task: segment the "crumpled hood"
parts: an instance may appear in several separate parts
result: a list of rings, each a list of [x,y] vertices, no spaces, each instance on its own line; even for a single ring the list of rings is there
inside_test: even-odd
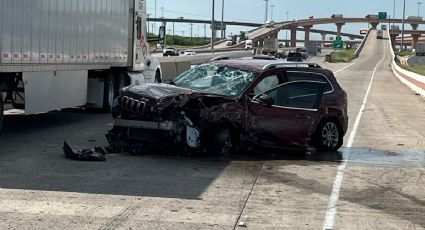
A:
[[[198,91],[193,90],[185,88],[178,87],[173,85],[165,84],[149,83],[145,83],[147,84],[134,85],[123,88],[122,91],[123,96],[144,97],[150,98],[159,99],[178,96],[178,95],[183,94],[190,94]]]

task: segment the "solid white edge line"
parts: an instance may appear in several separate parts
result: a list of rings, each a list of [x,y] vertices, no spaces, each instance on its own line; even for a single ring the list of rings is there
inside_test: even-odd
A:
[[[347,161],[349,156],[354,139],[355,138],[360,121],[367,103],[367,100],[371,90],[376,72],[379,65],[385,60],[386,53],[384,49],[384,55],[374,68],[370,82],[360,109],[356,118],[353,128],[351,132],[346,146],[344,150],[344,154],[345,158],[342,163],[338,167],[337,174],[334,181],[330,198],[327,210],[323,227],[324,230],[328,230],[334,228],[335,217],[337,212],[337,207],[339,199],[340,193],[341,188],[344,175],[344,171],[347,165]],[[345,67],[348,68],[349,66]]]
[[[355,62],[341,69],[334,72],[334,74],[338,73],[345,70],[346,69],[352,66],[358,62]]]

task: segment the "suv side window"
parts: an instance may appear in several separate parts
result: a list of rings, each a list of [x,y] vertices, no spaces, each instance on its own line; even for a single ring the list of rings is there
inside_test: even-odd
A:
[[[324,75],[315,73],[307,72],[302,72],[288,71],[286,74],[288,83],[289,82],[298,81],[314,81],[326,83],[324,90],[324,93],[328,93],[332,91],[333,89],[332,85],[331,84]]]
[[[254,95],[258,95],[263,93],[278,86],[279,84],[279,77],[276,75],[270,75],[261,80],[254,88]]]
[[[284,84],[280,86],[265,93],[271,97],[274,105],[275,106],[303,109],[316,109],[318,101],[321,96],[323,90],[324,84],[320,82],[308,82],[303,81],[299,82],[293,82]]]

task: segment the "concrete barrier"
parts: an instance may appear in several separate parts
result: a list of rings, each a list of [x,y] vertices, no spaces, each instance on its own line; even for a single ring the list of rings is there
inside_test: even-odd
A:
[[[391,41],[391,39],[389,39],[390,46],[392,54],[392,69],[396,77],[404,84],[420,96],[425,97],[425,76],[406,70],[400,67],[397,62],[396,56],[393,49],[393,45]],[[388,35],[389,37],[389,33],[388,31]]]
[[[189,62],[178,62],[174,63],[176,64],[177,75],[178,75],[190,69],[191,67],[191,63]]]
[[[161,62],[162,80],[164,81],[168,81],[173,79],[178,75],[176,63],[174,62]]]
[[[172,80],[180,74],[184,72],[185,71],[190,69],[192,64],[191,63],[190,61],[181,61],[179,62],[161,62],[162,78],[163,81],[167,81]]]
[[[372,29],[369,29],[363,40],[359,46],[356,50],[354,54],[355,57],[358,58],[368,38],[370,34],[371,30]]]

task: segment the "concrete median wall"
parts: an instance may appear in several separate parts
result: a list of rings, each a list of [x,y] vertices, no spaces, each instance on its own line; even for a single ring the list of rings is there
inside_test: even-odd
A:
[[[190,61],[182,61],[180,62],[161,62],[162,78],[163,81],[167,81],[172,80],[177,76],[182,73],[190,69],[192,65]]]
[[[362,50],[363,49],[366,42],[370,34],[371,30],[372,29],[369,29],[363,40],[357,49],[354,54],[355,57],[358,58]]]
[[[404,69],[399,66],[396,60],[396,56],[393,49],[393,45],[391,41],[391,39],[389,39],[390,46],[392,54],[392,69],[396,77],[404,84],[420,96],[425,97],[425,76],[409,71]]]

